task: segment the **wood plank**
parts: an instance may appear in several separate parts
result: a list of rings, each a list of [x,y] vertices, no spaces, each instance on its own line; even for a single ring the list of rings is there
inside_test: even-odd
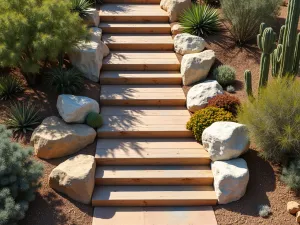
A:
[[[160,0],[102,0],[103,3],[108,3],[112,4],[110,3],[119,4],[160,4]]]
[[[209,166],[159,166],[98,166],[96,171],[95,180],[97,185],[213,185],[213,177],[212,172]]]
[[[135,34],[133,33],[140,34],[169,34],[170,36],[171,31],[171,27],[169,23],[121,23],[101,22],[99,26],[102,29],[103,33],[112,33],[117,34],[115,33],[131,34]]]
[[[92,205],[95,206],[190,206],[211,205],[215,205],[217,202],[217,198],[215,193],[213,187],[209,186],[96,186],[92,199]]]
[[[169,71],[102,71],[100,75],[100,83],[103,84],[111,84],[109,85],[116,84],[159,84],[161,85],[166,84],[173,85],[175,84],[180,85],[182,82],[181,74],[179,72]]]

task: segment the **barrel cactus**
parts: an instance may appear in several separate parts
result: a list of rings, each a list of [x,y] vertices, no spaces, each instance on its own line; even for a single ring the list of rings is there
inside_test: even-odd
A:
[[[86,124],[91,127],[96,128],[100,128],[103,124],[103,120],[101,114],[95,113],[96,112],[91,112],[87,115],[86,120]]]

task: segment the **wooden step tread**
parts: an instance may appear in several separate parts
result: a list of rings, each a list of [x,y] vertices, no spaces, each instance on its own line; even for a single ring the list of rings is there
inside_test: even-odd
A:
[[[213,208],[210,206],[194,206],[192,207],[95,207],[94,210],[93,222],[92,225],[200,225],[218,225],[215,217]]]
[[[159,50],[173,50],[174,48],[174,43],[171,35],[169,34],[154,34],[156,35],[150,34],[145,35],[137,34],[106,34],[101,37],[104,42],[108,46],[110,50],[150,50],[154,51]]]
[[[105,22],[101,22],[99,26],[102,29],[103,33],[123,33],[123,34],[127,33],[131,34],[135,33],[142,34],[148,34],[152,33],[161,34],[169,34],[170,36],[171,31],[171,27],[169,23],[137,23],[139,22],[133,23],[121,23]]]
[[[128,4],[160,4],[160,0],[102,0],[102,3],[113,3],[117,4],[115,3]]]
[[[98,129],[98,136],[103,138],[130,137],[134,138],[141,137],[159,138],[168,137],[192,137],[192,132],[186,129],[186,124],[190,117],[188,111],[183,107],[164,107],[154,106],[145,108],[144,106],[133,106],[127,107],[106,107],[102,107],[103,121],[103,126]],[[107,113],[109,110],[109,116]]]
[[[162,71],[160,70],[175,71],[179,71],[180,67],[180,63],[178,57],[174,52],[168,51],[112,51],[103,61],[103,65],[102,69],[105,70],[151,70]]]
[[[167,12],[160,8],[161,7],[157,4],[153,5],[154,4],[104,4],[100,6],[100,10],[99,13],[102,22],[132,22],[130,21],[139,22],[147,22],[145,21],[154,22],[168,22],[169,18]]]
[[[100,75],[100,83],[103,84],[181,84],[182,82],[182,78],[180,73],[175,71],[102,71]]]
[[[217,200],[215,192],[212,186],[96,186],[93,193],[92,202],[93,206],[186,206],[209,205],[213,205],[217,203]]]
[[[209,155],[202,145],[196,142],[194,139],[184,138],[154,139],[147,138],[143,139],[98,139],[95,158],[98,165],[210,165],[210,160]]]
[[[212,172],[209,165],[203,166],[98,166],[96,172],[95,178],[98,185],[212,185],[213,181],[213,177]]]
[[[102,85],[101,88],[100,103],[103,105],[162,105],[166,106],[170,105],[185,106],[186,100],[184,93],[180,85]]]

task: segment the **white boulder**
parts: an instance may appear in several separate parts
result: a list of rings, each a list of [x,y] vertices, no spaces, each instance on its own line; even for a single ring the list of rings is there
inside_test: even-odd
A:
[[[184,29],[178,22],[174,22],[170,24],[171,26],[171,32],[174,36],[175,35],[182,33]]]
[[[196,82],[206,79],[212,65],[214,64],[215,60],[215,52],[212,50],[206,50],[200,53],[188,54],[183,56],[181,64],[181,73],[183,81],[183,85],[190,85]]]
[[[160,4],[161,8],[168,12],[169,17],[169,21],[172,23],[178,21],[180,16],[184,11],[185,10],[189,8],[192,4],[191,0],[161,0]]]
[[[246,191],[247,186],[249,179],[249,173],[246,161],[244,159],[238,158],[239,159],[234,159],[226,161],[216,161],[211,163],[212,170],[214,177],[214,186],[218,201],[219,204],[226,204],[231,202],[236,201],[243,197]]]
[[[209,100],[217,95],[222,94],[224,93],[222,87],[217,81],[213,80],[208,80],[206,81],[198,84],[192,87],[189,91],[187,95],[187,107],[189,111],[194,112],[203,108],[207,106]]]
[[[93,193],[95,182],[95,175],[96,165],[94,157],[89,155],[82,155],[82,154],[71,158],[60,164],[55,168],[51,171],[48,182],[50,187],[57,191],[65,194],[71,198],[77,201],[85,204],[89,204],[91,202],[91,198]]]
[[[82,124],[67,124],[62,120],[57,117],[53,116],[45,119],[40,126],[37,127],[34,131],[31,138],[31,143],[34,147],[35,155],[40,158],[47,159],[57,158],[73,154],[90,144],[93,143],[96,137],[96,131],[92,128],[86,125]]]
[[[204,50],[206,44],[205,40],[201,37],[200,37],[186,33],[181,33],[183,34],[177,34],[174,39],[174,46],[175,52],[180,54],[182,55],[194,53],[198,53]]]
[[[69,57],[72,64],[74,66],[80,70],[84,75],[86,78],[92,81],[97,82],[99,81],[100,71],[102,67],[102,61],[105,54],[107,50],[102,42],[99,43],[94,41],[89,41],[91,42],[82,42],[69,53]]]
[[[87,26],[94,27],[98,27],[100,22],[100,18],[98,10],[94,8],[90,8],[86,10],[86,16],[82,19],[84,19],[85,24],[87,24]]]
[[[216,122],[211,125],[204,130],[202,134],[202,142],[204,147],[208,152],[212,161],[223,160],[229,160],[238,157],[244,153],[249,149],[250,139],[249,141],[248,133],[247,129],[245,125],[233,122],[228,122],[222,121],[224,122]]]
[[[100,111],[98,102],[93,99],[87,97],[81,96],[77,96],[71,95],[63,94],[58,96],[57,105],[58,112],[65,122],[70,123],[84,123],[86,116],[91,112],[99,113]]]

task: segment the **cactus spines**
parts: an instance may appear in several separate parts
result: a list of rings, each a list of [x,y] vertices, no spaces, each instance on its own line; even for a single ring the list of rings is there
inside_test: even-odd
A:
[[[300,61],[300,33],[298,33],[297,38],[295,50],[294,60],[293,67],[293,74],[296,75],[297,75],[299,71]]]
[[[271,55],[272,69],[272,76],[274,77],[278,77],[279,70],[280,68],[280,64],[282,57],[282,51],[283,47],[282,44],[278,44],[277,48],[274,51]]]
[[[244,72],[245,80],[246,91],[249,99],[253,98],[252,82],[252,78],[251,71],[249,70],[247,70]]]
[[[278,43],[278,44],[282,44],[283,43],[283,39],[286,26],[284,25],[283,25],[280,30],[279,38]]]

